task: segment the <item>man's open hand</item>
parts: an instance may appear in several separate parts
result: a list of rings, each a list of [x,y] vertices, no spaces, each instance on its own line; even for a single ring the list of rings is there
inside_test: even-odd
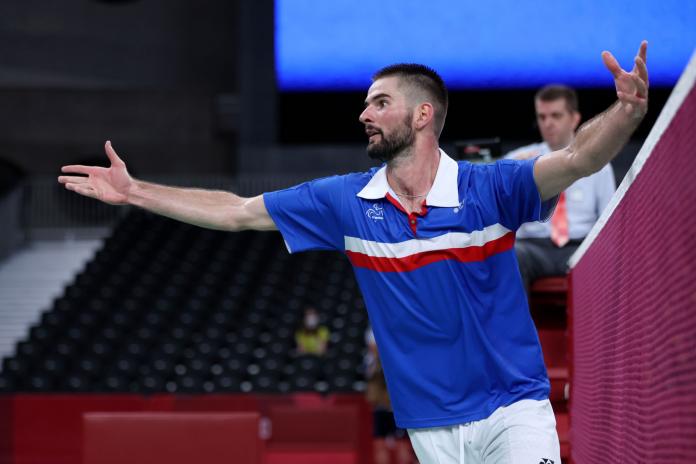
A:
[[[60,171],[67,175],[59,176],[57,181],[64,184],[65,188],[85,196],[97,199],[107,203],[116,205],[127,204],[128,194],[133,184],[133,180],[128,173],[125,164],[118,156],[112,147],[110,141],[106,141],[105,150],[112,165],[108,168],[93,166],[73,165],[63,166]]]
[[[647,65],[647,41],[642,41],[637,55],[634,59],[634,66],[630,73],[622,69],[613,55],[607,51],[602,52],[602,58],[604,63],[607,68],[613,75],[618,98],[623,105],[627,113],[632,116],[637,118],[641,118],[647,113],[648,95],[648,86],[649,88]]]

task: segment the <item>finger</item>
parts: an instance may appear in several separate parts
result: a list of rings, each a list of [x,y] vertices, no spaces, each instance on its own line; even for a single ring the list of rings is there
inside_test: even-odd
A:
[[[643,40],[640,45],[638,55],[642,60],[645,63],[647,63],[647,47],[648,43],[647,40]]]
[[[91,166],[77,165],[68,165],[61,168],[61,172],[67,173],[71,173],[89,175],[95,173],[98,167]]]
[[[641,57],[636,57],[635,60],[634,72],[637,72],[637,74],[645,85],[646,89],[649,85],[649,81],[648,72],[647,68],[646,63]]]
[[[636,87],[636,94],[641,97],[645,97],[648,92],[648,86],[645,80],[643,80],[640,74],[631,74],[632,81]],[[636,59],[639,60],[639,58]]]
[[[108,157],[112,165],[121,165],[125,164],[120,158],[114,150],[110,141],[105,142],[105,150]]]
[[[611,53],[607,51],[602,51],[602,59],[606,68],[611,72],[614,78],[618,78],[624,71],[620,66],[616,59]]]
[[[79,184],[69,183],[65,184],[65,188],[69,190],[73,191],[79,194],[93,198],[97,197],[96,191],[91,187],[90,187],[85,184]]]
[[[73,176],[59,176],[57,181],[64,184],[69,183],[76,183],[76,184],[89,182],[88,181],[89,177]]]
[[[643,40],[640,45],[638,51],[636,55],[636,58],[640,57],[644,63],[647,63],[647,41]],[[632,72],[636,70],[636,65],[633,66]]]

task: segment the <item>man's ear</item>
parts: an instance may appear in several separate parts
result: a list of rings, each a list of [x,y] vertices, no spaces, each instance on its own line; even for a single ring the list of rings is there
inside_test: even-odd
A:
[[[572,113],[573,121],[573,130],[575,131],[578,127],[582,118],[581,114],[579,111],[575,111]]]
[[[422,129],[432,123],[434,116],[434,107],[429,103],[425,102],[418,105],[414,114],[414,123],[417,129]]]

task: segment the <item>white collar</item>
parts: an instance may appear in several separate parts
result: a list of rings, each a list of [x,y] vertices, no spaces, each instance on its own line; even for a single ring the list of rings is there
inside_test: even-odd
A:
[[[440,207],[455,207],[459,205],[458,178],[458,163],[447,155],[442,149],[439,149],[440,155],[440,159],[433,185],[426,198],[426,205]],[[376,172],[367,184],[356,196],[364,199],[373,200],[384,198],[389,190],[389,186],[386,175],[386,164]]]

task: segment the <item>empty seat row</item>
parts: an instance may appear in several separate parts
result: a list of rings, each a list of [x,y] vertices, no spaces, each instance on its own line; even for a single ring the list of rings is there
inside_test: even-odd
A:
[[[14,355],[3,360],[0,375],[0,391],[55,391],[194,392],[243,391],[284,392],[303,389],[323,392],[363,390],[362,363],[367,315],[348,261],[339,253],[317,252],[289,255],[279,234],[268,232],[225,233],[197,228],[135,210],[126,215],[90,262],[18,345]],[[330,329],[329,349],[324,357],[304,356],[295,352],[294,332],[301,325],[303,309],[311,305],[319,310],[322,324]]]

